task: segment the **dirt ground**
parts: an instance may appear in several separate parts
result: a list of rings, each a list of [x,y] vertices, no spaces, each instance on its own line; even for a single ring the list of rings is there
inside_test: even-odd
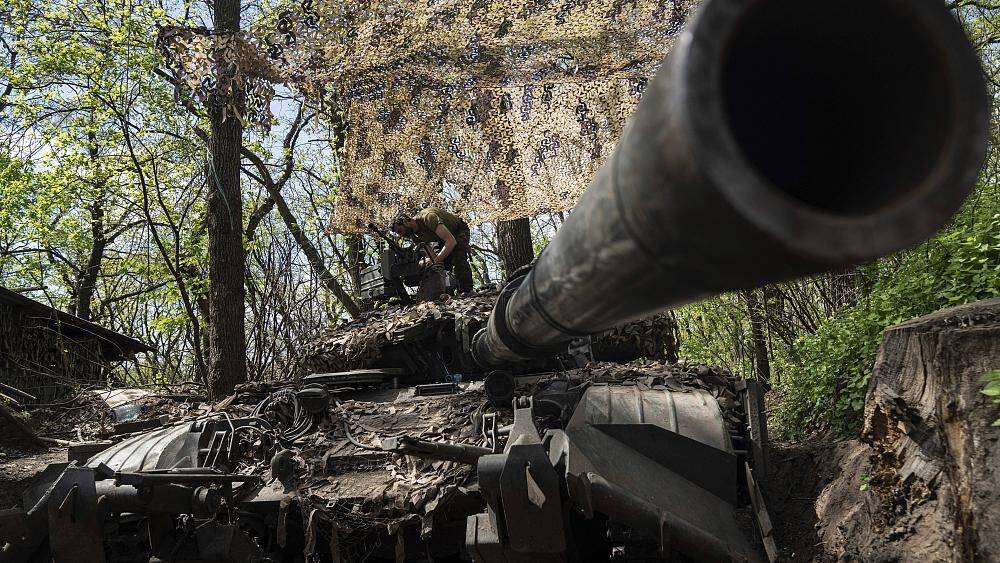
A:
[[[796,442],[773,442],[771,448],[772,473],[767,488],[768,509],[775,527],[775,539],[786,560],[790,562],[831,561],[824,553],[817,529],[816,501],[826,486],[839,475],[838,448],[844,448],[823,435]]]
[[[67,461],[67,449],[62,447],[44,448],[24,444],[6,435],[0,435],[0,510],[21,506],[21,493],[32,478],[45,469],[48,464]]]

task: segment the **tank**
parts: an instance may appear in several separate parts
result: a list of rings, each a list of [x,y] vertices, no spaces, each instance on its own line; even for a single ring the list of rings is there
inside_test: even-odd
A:
[[[785,1],[709,0],[697,12],[650,85],[614,151],[531,271],[505,286],[486,326],[473,338],[473,357],[479,365],[498,367],[560,352],[570,341],[661,310],[729,290],[737,290],[846,267],[902,250],[925,240],[950,220],[976,181],[984,156],[988,108],[979,65],[959,26],[938,2],[843,2],[832,4]],[[622,525],[648,542],[655,559],[675,554],[700,560],[748,560],[760,556],[740,534],[737,514],[745,499],[732,491],[738,485],[749,498],[767,558],[779,557],[768,537],[770,523],[757,483],[766,472],[765,457],[741,458],[727,439],[718,401],[686,391],[651,391],[615,386],[586,390],[565,428],[539,435],[522,414],[520,433],[512,434],[503,453],[481,457],[477,472],[490,508],[468,522],[467,542],[476,562],[570,558],[586,524],[571,522],[575,516]],[[550,510],[532,500],[540,487],[547,499],[559,493],[568,511]],[[734,433],[757,450],[766,447],[757,436]],[[754,411],[758,394],[744,396],[743,413]],[[762,420],[750,418],[748,429],[762,431]],[[713,229],[696,228],[710,216]]]
[[[648,88],[617,146],[561,229],[531,268],[506,284],[499,294],[385,310],[328,334],[309,351],[304,373],[293,381],[242,387],[231,399],[204,407],[199,416],[115,437],[116,443],[76,466],[52,468],[26,493],[25,510],[3,514],[3,556],[12,560],[161,561],[441,560],[510,561],[773,561],[779,558],[763,491],[769,469],[761,382],[740,380],[707,366],[640,360],[625,364],[595,362],[601,339],[642,318],[709,295],[845,267],[916,245],[949,221],[975,182],[986,150],[988,111],[986,91],[976,55],[953,16],[936,0],[848,0],[833,4],[782,0],[706,0],[688,24]],[[618,361],[634,358],[617,345],[604,345]]]

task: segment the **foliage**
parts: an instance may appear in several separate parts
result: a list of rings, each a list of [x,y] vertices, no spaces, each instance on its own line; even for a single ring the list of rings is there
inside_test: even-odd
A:
[[[993,103],[993,139],[979,187],[950,226],[932,240],[915,249],[845,272],[756,290],[762,311],[770,373],[761,374],[755,366],[749,302],[740,294],[729,294],[682,308],[676,312],[682,332],[681,356],[719,364],[742,376],[769,378],[776,391],[771,407],[772,429],[777,436],[795,437],[825,426],[845,436],[859,428],[869,381],[884,330],[894,324],[944,308],[1000,295],[1000,152],[997,140],[997,103]],[[956,2],[950,4],[979,50],[994,99],[1000,88],[1000,60],[996,39],[1000,25],[1000,8],[990,3]],[[987,385],[992,394],[999,386]]]
[[[0,237],[7,239],[13,237],[15,225],[28,204],[30,197],[28,186],[30,182],[29,176],[30,172],[24,163],[0,152],[0,199],[3,203],[0,207]],[[2,272],[4,263],[0,257],[0,272]]]
[[[4,286],[44,288],[29,295],[155,344],[166,344],[161,355],[151,354],[127,376],[140,379],[156,370],[183,371],[191,366],[191,356],[177,352],[176,344],[191,339],[190,329],[169,324],[181,313],[177,289],[150,236],[177,226],[176,215],[186,214],[192,204],[184,194],[200,173],[197,156],[205,149],[193,141],[192,127],[197,121],[173,101],[173,88],[155,74],[162,61],[151,32],[166,15],[163,8],[154,3],[125,0],[59,0],[42,4],[23,0],[0,0],[0,38],[11,55],[8,66],[0,67],[0,85],[9,84],[9,94],[0,104],[0,153],[32,164],[18,182],[0,176],[0,225],[10,237],[0,237],[0,281]],[[178,257],[199,255],[199,250],[184,243],[192,231],[175,227],[178,236],[168,245]],[[181,329],[180,336],[160,334],[164,330]],[[201,279],[195,271],[184,273],[191,280]],[[170,209],[152,202],[170,203]],[[143,182],[152,175],[157,182]]]
[[[777,401],[772,410],[772,424],[777,435],[795,437],[823,425],[843,435],[858,429],[871,372],[886,327],[944,308],[1000,295],[1000,188],[996,185],[982,185],[950,227],[915,250],[860,267],[849,275],[841,274],[763,289],[759,293],[768,297],[763,307],[767,315],[769,360]],[[683,333],[681,356],[722,366],[746,377],[755,377],[750,338],[750,323],[745,300],[738,294],[728,294],[680,309],[677,313]],[[849,280],[853,290],[833,299],[828,294],[833,279]],[[787,316],[786,310],[805,312],[811,307],[817,309],[812,313]]]
[[[28,295],[146,341],[158,350],[122,367],[116,378],[133,382],[197,379],[207,353],[201,342],[207,312],[204,159],[206,148],[196,131],[204,122],[175,100],[175,88],[164,76],[162,55],[155,44],[157,25],[167,22],[193,24],[208,13],[186,3],[161,3],[127,0],[59,0],[43,3],[20,0],[0,0],[0,55],[12,55],[0,58],[0,286],[38,289]],[[287,302],[319,302],[335,313],[327,300],[318,300],[294,263],[278,264],[274,256],[293,263],[282,235],[265,217],[256,238],[262,250],[248,272],[248,285],[266,288],[267,306],[286,323],[293,314],[281,306]],[[279,367],[294,343],[274,336],[279,322],[270,317],[256,342],[257,374]],[[276,275],[293,287],[292,295],[272,295],[286,284],[273,281]],[[259,194],[248,188],[251,201],[260,202]]]
[[[982,379],[984,386],[981,392],[992,400],[993,404],[1000,405],[1000,370],[994,370],[985,374]],[[992,426],[1000,426],[1000,418],[999,418],[993,422]]]
[[[1000,295],[1000,217],[996,186],[983,187],[980,197],[992,201],[988,206],[969,205],[953,226],[922,247],[898,257],[869,266],[877,280],[871,292],[858,304],[825,321],[817,332],[802,338],[798,361],[782,384],[786,399],[778,411],[776,419],[785,434],[796,434],[816,423],[825,423],[844,434],[858,428],[870,377],[884,330],[891,325],[944,308]]]

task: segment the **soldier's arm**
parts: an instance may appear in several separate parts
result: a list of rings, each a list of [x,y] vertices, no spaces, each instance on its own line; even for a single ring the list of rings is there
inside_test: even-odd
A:
[[[435,263],[439,264],[443,264],[445,260],[451,253],[457,245],[457,240],[448,228],[444,224],[440,224],[435,228],[435,232],[444,242],[444,248],[439,252],[435,258]]]

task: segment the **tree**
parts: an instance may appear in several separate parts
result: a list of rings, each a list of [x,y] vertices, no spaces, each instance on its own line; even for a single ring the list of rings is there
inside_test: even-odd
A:
[[[310,119],[310,115],[303,118],[301,105],[283,144],[285,159],[280,177],[275,180],[263,159],[247,147],[243,147],[242,154],[254,165],[257,174],[255,178],[266,190],[268,194],[267,201],[277,207],[279,215],[322,283],[332,292],[353,318],[360,316],[360,309],[354,300],[327,266],[318,249],[305,233],[289,207],[281,191],[292,175],[294,167],[294,146],[299,135]]]
[[[149,31],[166,16],[163,6],[126,0],[56,0],[42,4],[28,0],[0,0],[0,156],[0,199],[0,274],[4,285],[36,288],[30,296],[146,341],[158,349],[137,362],[122,365],[113,379],[138,383],[192,379],[206,380],[207,366],[198,344],[200,318],[208,317],[196,307],[181,307],[203,301],[204,238],[193,236],[204,213],[204,147],[192,133],[196,120],[174,102],[174,89],[155,74],[163,59]]]
[[[497,247],[505,275],[508,279],[517,269],[530,263],[534,258],[530,223],[528,217],[507,221],[498,221],[496,226],[497,238]]]
[[[2,73],[0,111],[9,106],[13,110],[4,131],[12,145],[29,152],[40,171],[32,176],[30,202],[18,219],[21,238],[31,240],[16,250],[25,256],[36,255],[24,261],[25,271],[52,271],[65,286],[66,298],[60,302],[68,312],[92,321],[116,298],[103,292],[102,285],[111,284],[131,295],[139,295],[134,288],[125,289],[117,280],[124,256],[107,254],[119,238],[128,238],[143,223],[132,204],[121,198],[122,188],[133,184],[133,171],[122,158],[122,132],[120,115],[129,113],[134,100],[145,93],[142,76],[149,61],[135,43],[140,28],[146,28],[156,15],[153,8],[140,9],[111,0],[98,0],[70,5],[55,3],[40,6],[5,0],[0,3],[7,25],[19,32],[15,36],[0,28],[0,50],[9,53],[7,70]],[[49,260],[46,266],[38,261],[43,257]]]
[[[0,79],[4,79],[0,84],[0,122],[3,118],[3,115],[9,104],[9,100],[14,90],[14,82],[4,75],[14,72],[17,67],[18,57],[18,52],[12,44],[15,37],[8,29],[8,23],[11,19],[11,10],[8,6],[0,9],[0,26],[0,54],[3,58],[5,67],[0,72]]]
[[[246,257],[243,242],[243,210],[240,180],[240,164],[243,130],[239,117],[234,112],[243,110],[245,93],[234,76],[224,51],[218,48],[215,54],[215,71],[218,84],[230,84],[230,91],[219,87],[208,99],[208,112],[211,129],[208,183],[209,187],[207,217],[209,274],[209,339],[211,352],[209,371],[210,394],[215,398],[231,393],[235,385],[246,381],[245,288]],[[223,38],[234,37],[240,30],[241,0],[217,0],[214,5],[214,24],[216,36]]]

